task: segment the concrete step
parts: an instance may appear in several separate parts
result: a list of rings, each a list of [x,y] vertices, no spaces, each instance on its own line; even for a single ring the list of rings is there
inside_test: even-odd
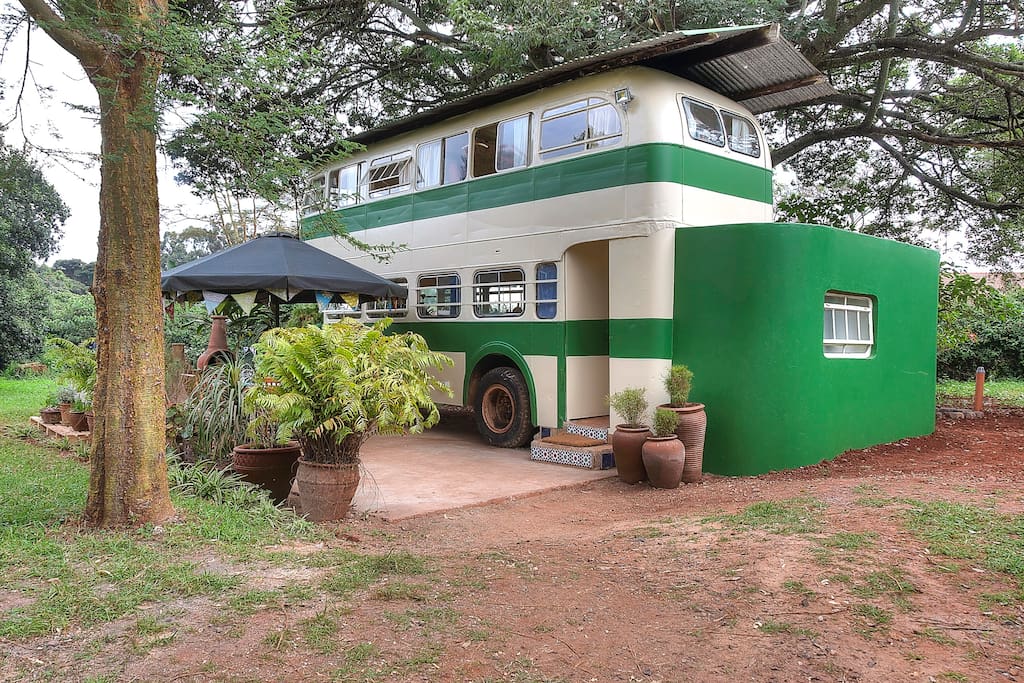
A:
[[[597,416],[595,417],[574,419],[566,422],[564,426],[564,430],[569,433],[585,436],[602,441],[607,441],[609,433],[609,416]]]
[[[610,444],[601,440],[563,430],[557,430],[542,438],[535,439],[531,444],[531,459],[589,469],[602,470],[614,467],[614,459]]]
[[[89,443],[91,439],[91,433],[87,431],[76,431],[62,424],[44,424],[39,416],[33,416],[29,419],[35,426],[47,436],[53,438],[58,438],[67,437],[71,443]]]

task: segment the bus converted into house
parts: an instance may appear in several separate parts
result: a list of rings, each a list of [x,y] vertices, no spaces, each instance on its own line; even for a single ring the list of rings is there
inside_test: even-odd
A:
[[[937,252],[823,226],[773,223],[772,163],[756,114],[817,99],[833,92],[823,77],[771,25],[673,34],[547,70],[351,137],[366,149],[316,171],[302,229],[309,242],[408,287],[409,299],[365,303],[357,316],[394,318],[394,329],[415,331],[456,361],[447,378],[457,404],[474,407],[480,433],[492,444],[514,447],[529,444],[536,431],[559,428],[575,419],[608,415],[607,394],[632,386],[645,387],[652,405],[666,400],[662,379],[671,364],[684,362],[695,374],[691,399],[708,405],[704,470],[722,474],[752,474],[818,462],[846,450],[928,433],[934,429],[935,332],[938,268]],[[328,212],[339,216],[347,231],[365,243],[402,245],[384,264],[334,238],[318,219]]]

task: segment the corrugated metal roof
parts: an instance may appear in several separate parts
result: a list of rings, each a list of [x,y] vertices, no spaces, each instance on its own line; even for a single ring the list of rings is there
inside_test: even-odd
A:
[[[822,74],[782,37],[777,24],[673,32],[645,41],[533,72],[513,82],[442,104],[420,113],[408,116],[352,136],[351,141],[367,144],[563,82],[625,66],[644,65],[681,76],[738,101],[754,113],[761,113],[822,98],[835,92]]]

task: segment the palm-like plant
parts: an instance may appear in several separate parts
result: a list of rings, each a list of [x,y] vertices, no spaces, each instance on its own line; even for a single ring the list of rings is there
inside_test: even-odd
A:
[[[414,333],[386,334],[392,320],[384,319],[369,327],[348,319],[322,328],[312,326],[269,330],[255,347],[257,378],[261,379],[245,397],[252,410],[264,411],[280,424],[280,436],[300,440],[305,460],[322,464],[342,464],[358,462],[360,446],[373,434],[417,433],[437,423],[439,414],[431,396],[432,391],[451,393],[447,385],[432,375],[430,371],[452,365],[451,359],[440,353],[431,351],[422,337]]]
[[[46,340],[46,349],[44,357],[48,364],[55,368],[61,376],[73,385],[76,391],[90,399],[95,389],[97,366],[96,353],[91,347],[96,339],[89,339],[79,344],[57,337],[53,337]]]

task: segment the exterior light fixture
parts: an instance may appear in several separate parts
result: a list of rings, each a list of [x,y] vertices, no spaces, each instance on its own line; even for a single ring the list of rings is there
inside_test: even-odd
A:
[[[618,104],[625,110],[628,108],[629,103],[633,101],[633,96],[629,88],[625,87],[626,88],[621,88],[614,91],[614,101]]]

